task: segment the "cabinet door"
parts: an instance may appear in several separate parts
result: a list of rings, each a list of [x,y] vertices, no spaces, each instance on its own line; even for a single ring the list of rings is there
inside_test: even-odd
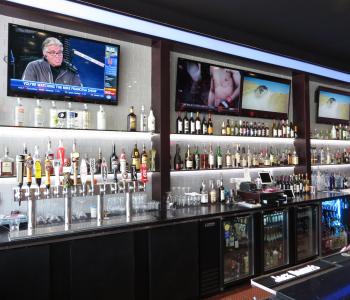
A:
[[[107,299],[134,299],[134,248],[133,233],[123,233],[113,235],[72,241],[71,246],[71,299],[82,299],[86,300]]]
[[[194,299],[198,298],[198,279],[199,275],[198,252],[198,222],[192,222],[190,223],[178,224],[149,230],[150,251],[149,254],[150,259],[149,263],[150,289],[150,300],[163,299],[171,300]]]
[[[21,300],[26,299],[45,300],[50,299],[50,261],[49,246],[35,246],[37,247],[32,247],[0,251],[0,300]]]

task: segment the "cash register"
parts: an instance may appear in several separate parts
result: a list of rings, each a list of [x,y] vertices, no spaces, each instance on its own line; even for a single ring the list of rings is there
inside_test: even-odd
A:
[[[266,171],[261,171],[257,173],[259,174],[259,179],[257,180],[261,182],[261,189],[257,187],[257,185],[249,183],[249,184],[245,183],[241,183],[240,188],[237,192],[241,200],[250,203],[260,204],[264,206],[278,207],[280,204],[287,203],[287,197],[283,190],[274,187],[272,178],[270,173]]]

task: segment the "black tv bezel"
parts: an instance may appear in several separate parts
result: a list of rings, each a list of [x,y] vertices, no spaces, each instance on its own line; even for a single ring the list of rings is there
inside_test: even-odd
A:
[[[315,92],[315,101],[317,105],[316,106],[316,123],[323,124],[332,124],[330,125],[345,124],[345,125],[349,124],[350,118],[350,107],[349,110],[349,115],[348,120],[339,119],[322,117],[319,116],[319,103],[320,91],[322,91],[329,92],[350,97],[350,92],[342,91],[335,89],[322,86],[318,86],[318,87]]]
[[[255,118],[278,119],[288,119],[290,106],[291,96],[292,80],[287,79],[268,75],[253,72],[245,71],[242,77],[242,81],[241,104],[241,108],[242,116]],[[288,84],[290,88],[289,87],[288,102],[288,108],[287,113],[282,113],[270,111],[266,111],[249,109],[244,109],[243,106],[243,101],[244,79],[247,77],[254,77],[258,79],[267,80],[272,82],[276,82],[286,84]]]
[[[8,50],[7,54],[11,53],[10,52],[10,29],[14,27],[19,27],[32,30],[38,31],[42,31],[56,36],[58,35],[68,37],[76,38],[104,45],[110,45],[118,48],[118,57],[117,74],[116,99],[112,102],[105,99],[97,100],[99,99],[93,99],[85,98],[82,96],[63,96],[46,93],[42,93],[34,92],[34,93],[22,91],[15,91],[11,90],[10,83],[11,78],[9,78],[10,70],[10,65],[11,64],[7,63],[7,96],[16,97],[21,97],[37,99],[52,100],[83,103],[110,105],[116,106],[119,102],[119,88],[120,66],[120,45],[111,43],[98,41],[93,39],[85,38],[77,36],[47,30],[28,26],[24,26],[19,24],[9,23],[8,26]]]
[[[226,115],[239,116],[241,115],[242,93],[243,75],[242,77],[243,72],[242,70],[226,66],[215,64],[210,63],[202,61],[190,59],[182,57],[178,57],[177,59],[176,70],[176,82],[175,87],[176,91],[175,102],[175,111],[179,111],[180,112],[185,111],[189,111],[189,112],[193,111],[204,112],[210,113],[216,115]],[[208,107],[207,108],[201,107],[196,108],[192,107],[186,107],[182,106],[184,102],[182,100],[181,104],[179,100],[180,99],[178,90],[177,85],[179,80],[178,76],[179,76],[178,70],[179,62],[180,60],[187,61],[204,64],[211,66],[227,69],[237,71],[239,72],[241,77],[240,80],[240,90],[238,102],[238,110],[236,111],[224,111],[220,112],[216,110],[212,109]]]

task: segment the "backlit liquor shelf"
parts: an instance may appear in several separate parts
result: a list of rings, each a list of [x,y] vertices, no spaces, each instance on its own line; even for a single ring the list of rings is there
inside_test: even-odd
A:
[[[344,140],[326,139],[311,139],[310,141],[311,145],[320,146],[328,146],[326,145],[333,146],[350,146],[350,140]]]
[[[249,172],[256,172],[267,169],[273,171],[283,171],[287,172],[289,171],[293,171],[295,167],[294,165],[289,165],[291,166],[264,166],[253,168],[233,168],[211,169],[189,170],[178,170],[180,171],[171,170],[171,175],[174,176],[192,176],[197,174],[201,174],[202,175],[206,173],[238,173],[242,172],[246,170],[249,170]]]
[[[266,143],[266,145],[271,144],[282,144],[293,145],[295,138],[285,138],[263,137],[237,136],[212,135],[206,135],[174,134],[170,134],[170,142],[175,142],[188,141],[192,143],[197,142],[202,142],[225,143],[229,142],[246,143]]]

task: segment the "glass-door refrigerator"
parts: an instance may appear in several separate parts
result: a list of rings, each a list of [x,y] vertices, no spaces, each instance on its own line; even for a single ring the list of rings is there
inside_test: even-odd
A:
[[[289,251],[288,222],[288,208],[283,210],[276,210],[270,211],[263,213],[263,252],[264,250],[263,268],[264,272],[279,268],[288,264],[289,264]]]
[[[318,210],[319,212],[318,205],[307,205],[309,206],[298,207],[296,208],[295,221],[295,232],[296,244],[295,242],[296,250],[296,262],[299,263],[306,260],[311,258],[317,256],[319,252],[318,243],[318,236],[319,238],[318,229],[319,231],[318,222],[319,219]]]
[[[222,223],[223,241],[223,281],[224,285],[228,285],[234,282],[254,275],[254,263],[253,259],[254,255],[253,250],[254,245],[253,243],[254,239],[253,234],[253,215],[245,215],[243,216],[236,216],[223,219]]]
[[[348,244],[348,232],[350,219],[349,208],[349,200],[345,198],[336,198],[338,199],[323,201],[322,204],[321,239],[321,250],[322,256],[334,253],[338,251],[343,247]]]

